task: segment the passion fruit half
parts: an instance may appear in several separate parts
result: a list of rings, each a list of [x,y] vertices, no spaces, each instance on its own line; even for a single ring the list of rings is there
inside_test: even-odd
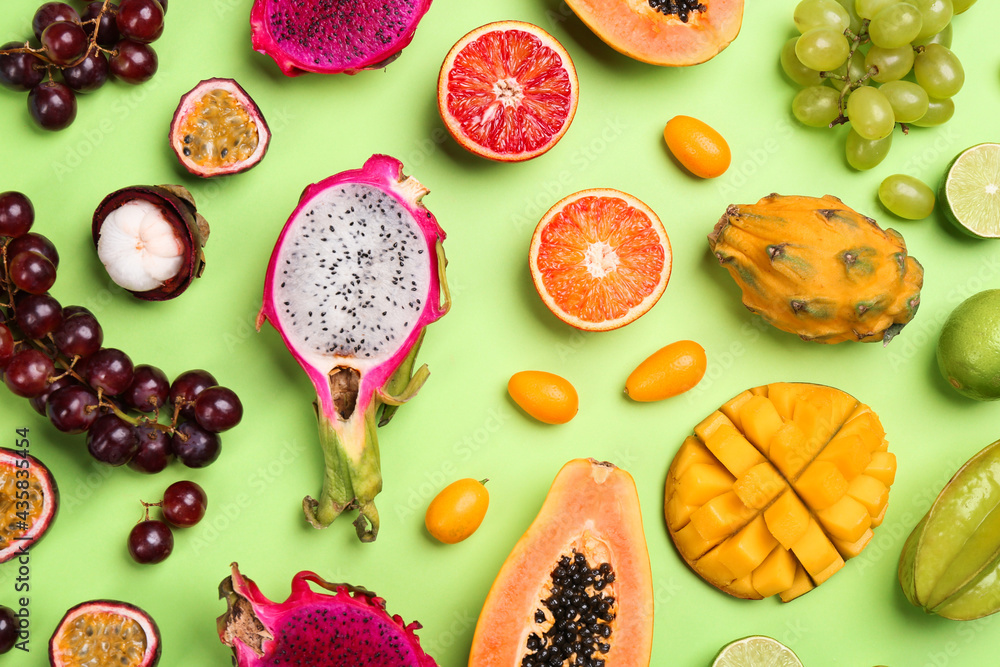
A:
[[[58,488],[50,472],[38,459],[11,449],[0,448],[0,563],[10,560],[24,553],[43,537],[56,515],[59,502]]]
[[[154,621],[145,611],[129,603],[113,600],[92,600],[77,605],[66,612],[49,641],[49,656],[51,667],[83,667],[93,665],[112,665],[124,667],[154,667],[160,659],[161,645],[159,629]]]
[[[113,281],[140,299],[154,301],[168,300],[181,294],[204,270],[204,247],[209,234],[208,224],[196,209],[193,197],[185,188],[173,185],[156,186],[132,186],[110,193],[95,210],[92,225],[92,235],[100,259]]]
[[[256,166],[266,153],[270,138],[270,131],[258,106],[240,85],[232,79],[214,78],[202,81],[181,98],[170,126],[170,145],[183,167],[192,174],[202,177],[209,177],[239,173]]]

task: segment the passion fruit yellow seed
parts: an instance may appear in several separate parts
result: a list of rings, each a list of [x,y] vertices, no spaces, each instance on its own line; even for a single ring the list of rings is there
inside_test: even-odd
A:
[[[216,167],[225,166],[248,159],[256,151],[259,140],[257,126],[238,99],[226,90],[214,89],[193,105],[192,112],[185,119],[181,127],[184,145],[183,151],[184,157],[202,166]]]

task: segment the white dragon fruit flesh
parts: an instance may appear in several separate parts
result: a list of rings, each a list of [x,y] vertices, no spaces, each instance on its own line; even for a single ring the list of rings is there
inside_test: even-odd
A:
[[[309,186],[279,236],[267,269],[262,307],[257,322],[258,329],[266,318],[279,332],[287,348],[309,376],[317,393],[316,409],[325,464],[323,487],[318,500],[307,496],[303,503],[306,518],[317,528],[327,527],[344,511],[358,509],[355,525],[361,541],[374,541],[380,524],[374,501],[382,486],[376,428],[389,421],[397,407],[414,396],[429,374],[425,364],[414,372],[414,362],[426,326],[447,313],[450,303],[445,276],[444,233],[420,199],[428,192],[415,178],[403,176],[401,162],[389,156],[374,155],[358,170],[346,171]]]
[[[227,600],[227,611],[218,618],[217,627],[221,641],[232,648],[234,667],[276,667],[280,665],[308,665],[312,667],[437,667],[436,662],[422,650],[415,632],[421,625],[416,622],[405,625],[399,615],[389,616],[385,609],[385,601],[366,589],[343,584],[328,583],[313,572],[300,572],[293,578],[290,597],[281,604],[268,600],[251,579],[242,576],[234,562],[231,575],[220,584],[220,598]],[[333,593],[312,591],[310,582]]]

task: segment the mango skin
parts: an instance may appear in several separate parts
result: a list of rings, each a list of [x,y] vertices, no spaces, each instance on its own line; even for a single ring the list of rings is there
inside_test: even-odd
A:
[[[1000,483],[1000,440],[983,449],[962,466],[944,487],[925,516],[920,520],[904,544],[900,558],[897,575],[904,595],[911,603],[927,612],[954,620],[974,620],[1000,611]]]

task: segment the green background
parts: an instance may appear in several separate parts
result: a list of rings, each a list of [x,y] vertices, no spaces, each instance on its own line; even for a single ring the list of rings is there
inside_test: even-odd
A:
[[[965,296],[1000,284],[1000,245],[960,236],[939,214],[917,223],[895,219],[877,204],[876,187],[888,174],[907,173],[936,185],[952,156],[973,143],[997,140],[999,4],[983,1],[955,20],[955,48],[968,72],[955,119],[945,127],[897,135],[889,159],[870,173],[851,172],[842,156],[843,133],[802,128],[788,112],[794,91],[777,66],[778,50],[792,32],[792,0],[749,2],[740,38],[716,59],[692,69],[662,69],[630,60],[607,47],[556,0],[435,1],[412,43],[388,69],[351,76],[283,77],[270,59],[250,50],[249,0],[175,0],[168,9],[157,77],[138,88],[115,83],[81,100],[77,121],[63,133],[47,134],[31,125],[23,95],[0,90],[0,190],[23,190],[36,204],[36,231],[52,237],[62,256],[55,297],[91,308],[104,324],[106,342],[175,376],[188,368],[206,368],[239,393],[247,411],[242,425],[223,436],[223,456],[208,469],[191,471],[176,463],[155,477],[99,467],[88,458],[83,437],[58,434],[22,400],[4,391],[0,409],[0,442],[10,447],[17,427],[31,428],[31,451],[51,467],[62,492],[62,508],[48,536],[31,553],[31,653],[0,657],[7,664],[41,665],[48,637],[66,608],[89,598],[127,599],[151,612],[162,630],[164,667],[229,665],[229,651],[216,639],[215,619],[225,608],[215,592],[233,560],[273,598],[284,599],[293,573],[310,568],[328,579],[367,586],[386,598],[391,612],[422,622],[421,640],[442,666],[464,665],[480,607],[506,554],[534,517],[557,470],[569,459],[589,456],[617,463],[636,478],[653,570],[656,607],[653,665],[707,666],[720,645],[747,634],[768,634],[790,645],[807,665],[994,665],[1000,618],[961,624],[925,615],[904,600],[894,574],[902,542],[954,469],[1000,434],[997,405],[966,400],[949,390],[934,366],[934,344],[945,317]],[[359,165],[374,151],[394,155],[432,191],[424,200],[446,230],[454,308],[430,330],[421,357],[433,374],[418,398],[380,432],[385,489],[378,498],[383,524],[376,544],[360,545],[348,520],[317,533],[301,518],[301,497],[319,492],[321,463],[308,382],[271,327],[253,331],[266,264],[275,238],[305,185]],[[791,604],[740,601],[717,592],[688,571],[669,542],[662,516],[662,486],[670,459],[695,422],[750,385],[793,380],[830,384],[858,396],[880,414],[900,467],[886,519],[866,551],[822,587]],[[811,345],[761,324],[740,305],[738,290],[708,251],[705,237],[730,203],[749,203],[771,192],[820,196],[829,193],[901,232],[927,272],[920,313],[893,344]],[[530,282],[526,258],[531,232],[545,210],[564,195],[589,187],[614,187],[635,194],[660,214],[673,244],[673,276],[659,304],[639,321],[614,332],[584,335],[560,323],[543,307]],[[539,23],[567,47],[579,71],[581,96],[575,122],[556,148],[527,164],[495,164],[468,154],[448,137],[436,112],[435,88],[439,64],[453,42],[478,25],[505,18]],[[104,195],[125,185],[175,182],[189,187],[212,228],[205,274],[180,299],[162,303],[139,302],[110,283],[90,242],[90,216]],[[274,131],[270,152],[255,170],[233,177],[204,182],[182,172],[167,145],[167,128],[178,98],[199,80],[212,77],[235,77],[257,101]],[[140,499],[156,501],[168,483],[181,479],[197,480],[210,494],[209,514],[199,526],[177,532],[174,553],[160,565],[137,566],[125,552],[126,535],[141,513]],[[637,363],[661,346],[686,337],[708,350],[709,370],[697,389],[660,404],[634,404],[622,394],[624,379]],[[491,507],[479,532],[461,545],[435,544],[422,527],[425,505],[443,485],[461,477],[490,478]],[[690,178],[671,159],[660,135],[665,122],[678,113],[702,118],[728,138],[735,159],[728,173],[713,182]],[[567,425],[551,427],[531,421],[506,397],[505,382],[515,371],[537,367],[572,380],[581,395],[580,414]],[[0,41],[27,37],[37,0],[4,3]],[[0,565],[0,602],[14,603],[15,564]]]

